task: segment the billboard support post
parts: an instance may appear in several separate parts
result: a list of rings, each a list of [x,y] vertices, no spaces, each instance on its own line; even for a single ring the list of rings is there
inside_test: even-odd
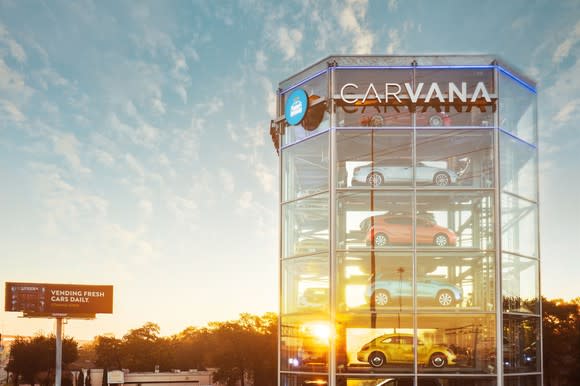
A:
[[[55,386],[61,386],[62,372],[62,331],[63,317],[57,317],[56,320],[56,363],[55,370],[56,368],[55,375]]]

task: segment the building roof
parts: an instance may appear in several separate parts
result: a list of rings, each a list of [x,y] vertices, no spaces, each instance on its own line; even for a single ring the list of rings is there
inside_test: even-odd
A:
[[[479,66],[497,65],[508,71],[535,88],[536,82],[523,74],[523,73],[497,56],[493,55],[474,54],[472,55],[391,55],[387,56],[383,55],[331,55],[317,62],[284,80],[279,83],[279,89],[285,89],[309,77],[326,70],[330,65],[338,67],[362,67],[367,66],[371,67],[408,66]]]

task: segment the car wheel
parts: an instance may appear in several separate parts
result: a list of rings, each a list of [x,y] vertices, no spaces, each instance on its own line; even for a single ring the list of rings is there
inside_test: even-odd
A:
[[[377,368],[382,367],[386,364],[386,360],[385,355],[381,352],[375,352],[377,351],[370,353],[368,360],[369,364],[373,367]]]
[[[442,353],[435,353],[433,354],[432,354],[429,360],[429,363],[431,367],[438,368],[442,368],[446,366],[447,364],[447,357]]]
[[[437,115],[434,115],[430,116],[428,121],[430,126],[443,126],[443,120],[441,116]]]
[[[377,233],[374,238],[374,247],[383,247],[387,246],[389,242],[388,237],[386,234],[382,233]]]
[[[373,187],[377,187],[383,184],[384,180],[383,176],[379,173],[375,172],[371,172],[367,177],[367,184]]]
[[[447,290],[443,290],[445,291],[440,291],[437,295],[437,301],[440,306],[447,307],[453,305],[454,301],[454,298],[452,292]]]
[[[387,306],[390,301],[390,297],[388,292],[384,290],[378,290],[373,293],[373,295],[374,301],[376,306]]]
[[[436,234],[433,240],[434,245],[441,247],[443,247],[448,246],[449,242],[449,241],[448,237],[444,234]]]
[[[450,177],[447,173],[443,172],[439,172],[435,174],[433,179],[433,183],[438,186],[446,186],[450,185],[451,181]]]

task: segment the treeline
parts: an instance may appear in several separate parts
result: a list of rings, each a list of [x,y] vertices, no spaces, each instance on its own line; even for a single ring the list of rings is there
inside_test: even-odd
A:
[[[97,336],[92,343],[79,348],[74,339],[66,338],[63,343],[63,363],[70,368],[77,362],[84,364],[88,362],[99,368],[110,369],[128,369],[132,371],[153,371],[157,365],[161,371],[214,368],[219,369],[213,379],[227,385],[244,384],[247,379],[252,385],[268,386],[277,384],[277,314],[268,313],[261,316],[242,314],[238,320],[223,322],[210,322],[207,327],[189,327],[178,334],[168,337],[160,337],[160,327],[154,323],[147,323],[141,327],[131,330],[120,339],[106,336]],[[580,384],[580,297],[568,302],[559,299],[553,300],[542,299],[543,311],[543,358],[545,386],[573,385]],[[12,346],[7,370],[12,374],[16,385],[20,374],[22,382],[29,383],[39,379],[38,372],[44,372],[47,380],[54,374],[54,337],[37,336],[29,339],[18,338]]]
[[[251,384],[267,386],[276,385],[277,364],[277,314],[268,313],[261,316],[242,314],[238,320],[222,322],[210,322],[206,328],[189,327],[178,334],[168,337],[160,337],[160,328],[157,324],[148,322],[141,327],[131,330],[120,339],[106,336],[97,336],[94,341],[79,348],[77,342],[69,338],[63,340],[63,362],[65,369],[84,367],[90,362],[96,367],[110,370],[115,369],[128,369],[133,372],[140,371],[153,372],[157,365],[160,371],[217,368],[213,380],[228,385],[245,384],[246,380],[250,380]],[[12,344],[7,371],[11,374],[15,386],[17,386],[19,378],[22,383],[43,383],[50,384],[49,380],[54,377],[54,337],[39,336],[29,339],[19,338]],[[42,350],[37,344],[39,340],[43,340]],[[75,360],[80,365],[75,367]]]

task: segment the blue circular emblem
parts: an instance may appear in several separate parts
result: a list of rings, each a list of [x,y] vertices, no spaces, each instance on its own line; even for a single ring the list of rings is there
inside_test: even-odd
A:
[[[305,116],[308,108],[308,97],[305,91],[299,88],[292,91],[288,96],[286,100],[285,107],[285,117],[288,125],[296,125],[300,123]]]

